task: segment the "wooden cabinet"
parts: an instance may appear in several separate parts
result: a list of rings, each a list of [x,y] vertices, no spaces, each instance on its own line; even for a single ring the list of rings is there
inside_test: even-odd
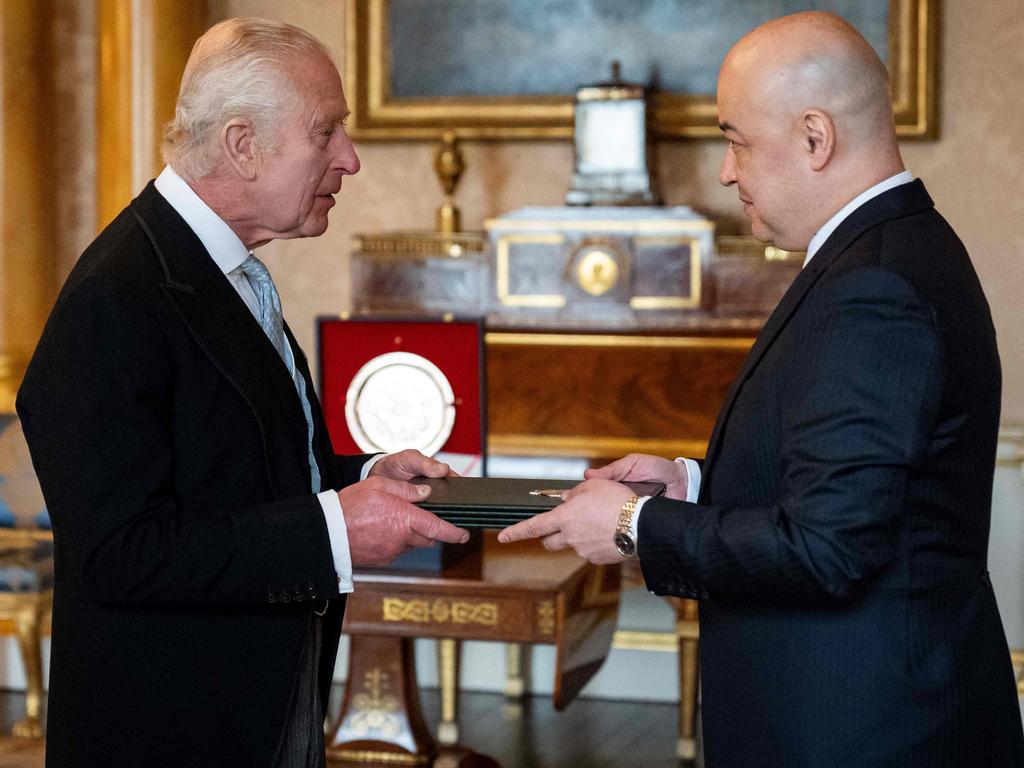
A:
[[[486,335],[489,451],[496,454],[543,456],[575,456],[598,460],[616,458],[635,451],[667,456],[702,457],[719,408],[754,339],[753,328],[719,334],[647,333],[540,332],[515,329],[490,330]]]

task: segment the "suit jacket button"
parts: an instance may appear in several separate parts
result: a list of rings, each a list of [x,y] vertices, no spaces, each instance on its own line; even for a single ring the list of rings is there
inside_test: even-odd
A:
[[[279,599],[281,603],[289,603],[291,600],[291,595],[286,591],[282,590],[280,594]]]
[[[272,604],[277,602],[277,597],[272,591],[268,591],[267,602]]]

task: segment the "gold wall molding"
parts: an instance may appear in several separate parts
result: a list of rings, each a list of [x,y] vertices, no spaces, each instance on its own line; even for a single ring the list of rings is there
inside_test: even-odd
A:
[[[132,197],[132,108],[134,75],[132,57],[132,4],[121,0],[100,0],[97,10],[98,57],[97,128],[97,228],[101,229],[107,225]]]
[[[29,361],[29,355],[23,354],[0,354],[0,416],[15,413],[15,403],[17,391]],[[8,301],[6,284],[0,287],[0,297],[6,305]]]
[[[390,0],[346,0],[346,88],[353,111],[350,128],[357,139],[432,139],[443,129],[455,130],[460,137],[479,139],[572,138],[573,95],[498,95],[396,98],[391,92]],[[900,136],[933,138],[936,132],[935,88],[937,64],[937,0],[892,0],[888,5],[887,65],[892,83],[896,129]],[[714,95],[667,92],[655,94],[652,101],[656,131],[660,137],[720,137]],[[429,67],[432,50],[423,51],[423,67]],[[794,11],[800,4],[785,4]]]
[[[56,209],[55,204],[57,171],[53,149],[56,136],[53,27],[55,18],[54,8],[28,0],[4,0],[0,5],[0,163],[0,292],[0,414],[13,414],[16,394],[26,366],[40,334],[56,290]]]
[[[163,125],[172,117],[181,75],[194,42],[207,26],[207,0],[99,0],[97,7],[98,60],[97,129],[97,224],[100,229],[106,226],[161,167],[159,150]]]

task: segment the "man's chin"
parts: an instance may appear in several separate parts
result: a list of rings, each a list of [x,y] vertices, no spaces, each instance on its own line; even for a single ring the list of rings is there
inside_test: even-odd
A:
[[[301,231],[298,237],[318,237],[324,234],[328,228],[328,217],[326,211],[323,215],[313,217],[306,222]]]
[[[751,230],[752,236],[760,242],[768,244],[773,243],[774,234],[769,230],[758,220],[753,220],[751,223]]]

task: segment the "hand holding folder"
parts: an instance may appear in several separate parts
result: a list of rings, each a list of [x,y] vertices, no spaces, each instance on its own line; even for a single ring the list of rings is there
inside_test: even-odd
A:
[[[582,481],[541,479],[454,477],[435,478],[413,478],[410,482],[427,485],[432,489],[430,495],[417,505],[453,524],[465,528],[488,528],[501,529],[552,509],[562,502],[561,493],[578,485]],[[625,482],[639,496],[656,496],[664,492],[665,485],[654,482]]]

